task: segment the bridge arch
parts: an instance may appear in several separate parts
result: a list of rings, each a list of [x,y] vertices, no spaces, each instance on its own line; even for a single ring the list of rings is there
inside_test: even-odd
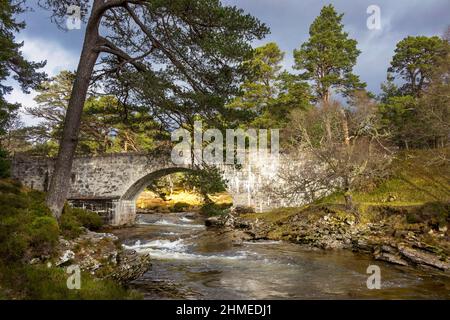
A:
[[[134,223],[136,216],[136,201],[138,197],[151,182],[167,175],[174,173],[192,171],[192,168],[180,167],[168,167],[164,168],[158,169],[137,177],[137,179],[131,180],[131,185],[125,189],[114,209],[114,214],[111,221],[112,225],[122,225]]]
[[[169,168],[161,169],[154,171],[142,177],[132,184],[126,191],[121,198],[122,200],[127,201],[135,201],[137,198],[152,181],[157,180],[167,175],[179,172],[192,172],[193,170],[189,168],[181,167],[175,167]]]

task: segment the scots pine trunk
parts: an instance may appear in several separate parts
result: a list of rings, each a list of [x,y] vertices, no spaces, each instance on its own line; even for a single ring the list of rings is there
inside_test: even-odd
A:
[[[92,73],[99,54],[96,48],[98,40],[98,30],[100,19],[92,14],[87,25],[82,51],[79,62],[65,118],[63,131],[58,154],[46,201],[53,214],[58,220],[62,212],[70,187],[70,178],[73,161],[77,145],[82,113]],[[95,4],[92,12],[95,13]]]

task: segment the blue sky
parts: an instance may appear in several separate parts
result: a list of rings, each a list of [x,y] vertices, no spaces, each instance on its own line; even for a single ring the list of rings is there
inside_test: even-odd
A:
[[[450,0],[338,0],[332,1],[310,0],[223,0],[223,3],[238,6],[267,24],[272,32],[262,41],[254,44],[258,45],[271,41],[276,42],[286,54],[284,65],[289,70],[293,65],[292,51],[308,38],[308,30],[311,23],[319,13],[322,6],[332,3],[338,12],[345,14],[343,20],[346,30],[350,36],[358,41],[358,48],[362,51],[354,71],[362,80],[366,82],[370,91],[378,93],[380,89],[380,84],[386,79],[386,71],[395,48],[396,43],[408,35],[441,35],[450,24]],[[83,39],[83,28],[66,32],[59,29],[50,20],[50,13],[37,7],[35,0],[31,0],[26,3],[35,10],[24,13],[22,18],[27,23],[27,27],[18,35],[18,39],[24,42],[23,53],[29,60],[47,60],[46,72],[52,76],[65,69],[72,70],[76,69]],[[369,30],[366,25],[366,21],[369,16],[366,12],[369,5],[377,5],[381,11],[381,30]],[[34,92],[28,95],[21,93],[15,85],[15,89],[7,100],[20,102],[25,106],[34,105]],[[36,121],[25,115],[23,118],[26,123],[32,123]]]

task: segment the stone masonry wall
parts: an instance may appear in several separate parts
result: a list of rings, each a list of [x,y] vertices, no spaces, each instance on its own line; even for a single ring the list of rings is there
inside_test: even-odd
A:
[[[135,218],[135,199],[146,185],[153,179],[157,178],[173,171],[174,167],[168,155],[131,154],[114,154],[109,155],[90,157],[78,157],[74,159],[71,177],[70,189],[68,199],[77,206],[83,206],[87,208],[92,202],[105,201],[103,207],[109,207],[104,215],[110,216],[109,222],[114,225],[121,225],[133,223]],[[286,205],[285,199],[278,199],[268,192],[266,186],[283,188],[283,183],[276,174],[292,165],[289,159],[269,155],[254,157],[247,161],[240,168],[230,165],[223,165],[219,166],[227,183],[227,190],[233,198],[233,204],[237,206],[242,205],[254,207],[256,211],[263,211],[273,208]],[[28,187],[43,191],[48,189],[54,165],[54,159],[27,157],[23,155],[18,155],[13,159],[12,175]],[[295,203],[289,203],[289,205],[302,204],[302,199],[297,199]]]

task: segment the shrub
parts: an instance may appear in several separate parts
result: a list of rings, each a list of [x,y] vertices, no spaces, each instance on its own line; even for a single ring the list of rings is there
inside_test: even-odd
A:
[[[45,199],[44,194],[34,191],[27,192],[21,191],[20,184],[14,182],[9,180],[0,180],[0,222],[0,262],[11,263],[28,259],[32,257],[44,254],[50,254],[58,240],[59,232],[57,221],[51,216],[50,212],[45,206]]]
[[[7,262],[14,262],[19,261],[23,259],[29,245],[28,240],[26,236],[20,233],[13,233],[8,236],[0,238],[0,260]]]
[[[200,210],[201,213],[210,216],[214,216],[221,215],[225,213],[225,209],[220,205],[218,205],[214,203],[207,203],[203,205]]]
[[[31,265],[27,263],[32,257],[52,256],[61,231],[74,237],[81,234],[83,225],[93,228],[101,227],[101,218],[94,213],[78,209],[66,208],[59,227],[55,218],[51,216],[50,210],[45,206],[45,195],[41,192],[21,190],[20,184],[7,180],[0,180],[0,299],[130,299],[141,298],[137,293],[125,289],[112,281],[94,279],[89,273],[81,273],[81,290],[68,290],[66,283],[68,276],[62,268],[49,268],[43,265]]]
[[[68,275],[62,268],[50,268],[40,265],[0,265],[0,281],[1,285],[10,295],[6,298],[59,300],[88,299],[103,299],[107,300],[118,299],[137,299],[142,298],[140,294],[134,291],[124,289],[120,285],[108,280],[103,280],[99,281],[95,279],[88,273],[81,273],[81,285],[80,290],[71,290],[67,288],[67,279]]]
[[[0,181],[0,192],[3,193],[8,194],[6,193],[13,194],[19,194],[21,191],[21,184],[18,182],[14,180],[8,179],[3,179],[1,180]]]
[[[178,202],[174,204],[170,209],[171,212],[182,212],[187,211],[185,210],[191,206],[187,203],[183,202]]]
[[[59,223],[60,221],[60,226],[62,234],[66,238],[72,239],[78,237],[83,232],[82,227],[82,225],[77,219],[74,215],[68,214],[64,212],[61,217]]]
[[[103,220],[101,216],[94,212],[78,208],[71,208],[71,214],[75,216],[82,226],[90,230],[99,230],[103,225]]]
[[[26,193],[30,201],[27,203],[27,207],[30,212],[34,215],[41,216],[52,216],[52,214],[50,210],[47,206],[45,200],[45,194],[41,192],[33,190]]]
[[[4,150],[0,148],[0,178],[8,178],[10,175],[10,161],[8,157],[8,153]]]
[[[46,216],[42,216],[44,217],[39,217],[35,218],[31,224],[30,232],[31,236],[31,243],[35,246],[42,246],[42,244],[46,244],[52,246],[57,243],[59,235],[59,227],[57,221],[52,217]]]
[[[66,205],[61,216],[60,221],[60,225],[62,232],[65,237],[73,239],[79,236],[83,231],[82,227],[86,228],[90,230],[99,230],[103,225],[103,219],[97,214],[93,212],[79,208],[73,208],[68,205]]]

